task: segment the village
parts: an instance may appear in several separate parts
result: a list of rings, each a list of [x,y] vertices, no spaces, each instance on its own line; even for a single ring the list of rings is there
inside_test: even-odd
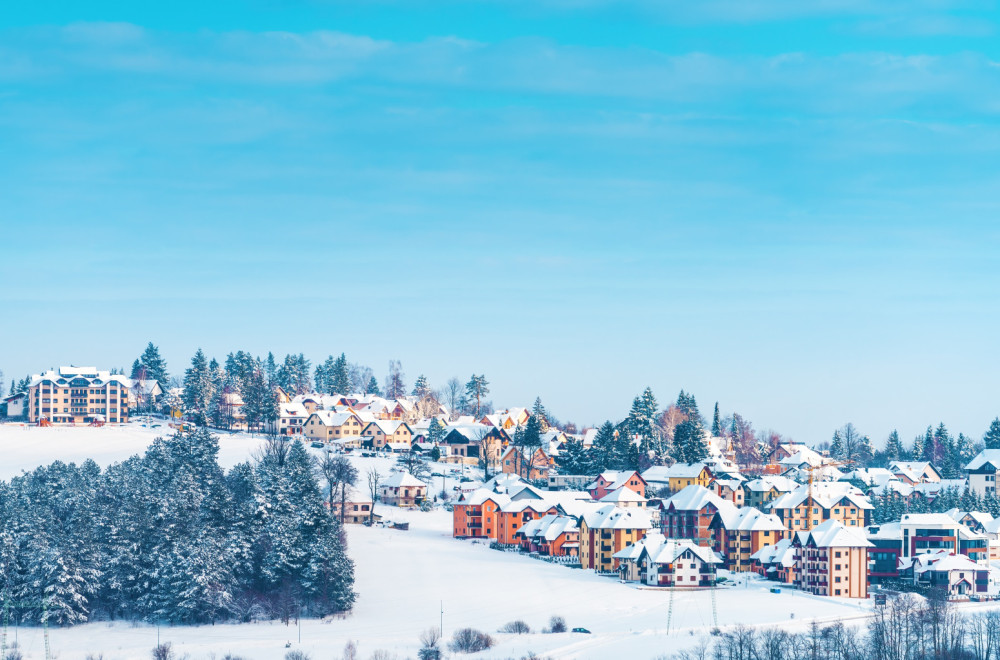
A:
[[[391,459],[342,488],[327,504],[345,524],[391,525],[395,511],[445,509],[452,515],[451,536],[458,542],[484,542],[497,551],[514,552],[649,588],[714,589],[747,574],[771,581],[776,589],[787,588],[822,597],[865,599],[888,592],[936,593],[953,600],[984,600],[1000,597],[1000,521],[986,511],[933,508],[955,493],[973,493],[981,498],[994,495],[1000,450],[985,449],[966,465],[962,478],[945,479],[929,461],[891,461],[884,467],[851,465],[800,443],[787,442],[761,449],[759,462],[738,466],[730,438],[702,431],[707,456],[702,461],[652,465],[642,470],[603,470],[589,475],[563,471],[560,458],[568,452],[590,451],[599,429],[571,433],[549,426],[537,408],[509,408],[478,415],[455,415],[432,397],[412,395],[389,398],[374,394],[289,393],[276,386],[277,413],[260,431],[265,437],[301,441],[319,455]],[[180,408],[163,404],[171,398],[155,380],[134,379],[89,367],[64,367],[32,376],[25,389],[4,399],[8,424],[100,427],[159,421],[164,431],[187,429],[194,424]],[[232,427],[245,428],[242,397],[236,392],[226,394]],[[890,500],[900,506],[898,518],[873,521],[876,503]],[[524,441],[528,428],[535,440]]]

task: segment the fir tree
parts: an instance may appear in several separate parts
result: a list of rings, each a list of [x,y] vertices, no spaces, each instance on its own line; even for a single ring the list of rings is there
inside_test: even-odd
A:
[[[610,421],[606,421],[598,430],[593,442],[592,451],[594,462],[594,472],[598,473],[606,470],[617,469],[624,464],[625,457],[620,450],[618,443],[618,434],[614,426]]]
[[[679,394],[676,405],[687,418],[675,427],[674,435],[673,458],[679,462],[686,463],[696,463],[705,460],[708,456],[708,449],[705,439],[705,433],[701,416],[694,396],[687,394],[682,390]]]
[[[192,359],[191,366],[185,372],[182,398],[186,412],[194,417],[197,423],[205,425],[211,403],[215,396],[215,385],[212,374],[205,356],[200,347]]]
[[[712,428],[711,429],[712,436],[717,437],[722,437],[722,427],[719,406],[718,402],[716,402],[714,408]]]
[[[536,397],[532,407],[532,416],[538,418],[541,425],[541,429],[543,432],[548,431],[550,425],[548,417],[548,413],[543,405],[540,397]]]
[[[465,387],[466,395],[470,401],[475,401],[475,417],[480,418],[482,411],[482,401],[489,392],[489,383],[484,375],[477,375],[473,374]]]
[[[889,435],[887,440],[885,453],[887,460],[892,461],[903,459],[902,455],[904,451],[897,431],[894,429]]]
[[[844,443],[839,429],[834,431],[829,450],[829,455],[833,458],[839,459],[844,458]]]
[[[422,398],[430,394],[431,392],[426,376],[422,374],[419,375],[414,384],[413,390],[411,392],[411,396]]]
[[[329,373],[330,385],[334,393],[345,395],[351,393],[352,389],[351,384],[351,379],[349,367],[345,354],[341,353],[339,357],[335,359],[333,364],[332,369]]]
[[[371,376],[365,389],[365,394],[377,396],[382,396],[382,393],[379,387],[377,380],[374,376]]]
[[[995,418],[991,423],[983,438],[983,441],[986,449],[1000,449],[1000,418]]]

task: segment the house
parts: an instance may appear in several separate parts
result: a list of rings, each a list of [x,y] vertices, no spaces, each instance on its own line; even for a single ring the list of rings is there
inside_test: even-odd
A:
[[[306,421],[310,414],[304,405],[300,403],[286,402],[279,402],[278,407],[278,418],[265,424],[265,432],[284,436],[299,435],[303,434],[303,428]]]
[[[532,481],[546,479],[550,468],[554,466],[554,461],[540,445],[530,452],[530,457],[526,454],[527,448],[510,445],[500,458],[501,472],[516,474]]]
[[[792,537],[786,537],[771,545],[765,545],[751,555],[755,572],[768,579],[777,581],[787,584],[795,583],[796,553]]]
[[[743,507],[745,504],[745,499],[746,493],[743,487],[744,481],[736,478],[722,479],[717,478],[709,486],[722,498],[733,503],[736,507]]]
[[[380,500],[386,504],[404,507],[414,507],[419,505],[427,498],[427,485],[406,471],[393,472],[385,481],[380,484]]]
[[[370,497],[357,489],[351,488],[344,503],[344,522],[350,524],[364,524],[380,520],[381,516],[373,512],[374,505]],[[335,496],[330,506],[332,516],[340,520],[341,510],[341,501]]]
[[[988,495],[997,496],[997,473],[1000,466],[1000,449],[985,449],[976,456],[965,468],[967,472],[969,489],[981,497]]]
[[[514,499],[501,507],[497,516],[497,535],[495,539],[497,543],[503,546],[512,546],[520,543],[516,533],[528,522],[548,515],[564,515],[565,511],[557,504],[543,499]]]
[[[378,449],[382,449],[388,445],[402,445],[409,449],[413,436],[412,428],[404,421],[398,420],[375,420],[365,425],[361,432],[362,446]]]
[[[614,558],[615,553],[642,539],[652,526],[645,509],[618,507],[612,504],[606,504],[578,516],[580,551],[580,563],[583,568],[609,573],[617,570],[619,561]]]
[[[793,545],[797,550],[796,562],[797,566],[796,585],[804,591],[818,595],[866,599],[868,595],[868,550],[871,546],[861,529],[848,527],[835,519],[829,519],[806,532],[793,536]]]
[[[528,521],[516,532],[516,537],[523,549],[529,552],[555,557],[577,557],[579,553],[579,529],[577,517],[557,514],[546,514],[545,516]]]
[[[646,494],[647,483],[639,473],[634,471],[604,471],[593,481],[587,485],[586,489],[594,500],[600,500],[609,493],[623,486],[630,488],[644,498]]]
[[[716,581],[716,568],[723,560],[710,549],[696,544],[687,539],[670,539],[657,532],[651,532],[640,540],[615,553],[614,558],[618,563],[621,579],[640,582],[652,586],[697,588],[714,586]]]
[[[990,565],[975,562],[965,555],[952,553],[945,550],[940,550],[918,556],[906,561],[901,568],[901,574],[913,580],[915,584],[940,590],[947,594],[948,599],[960,598],[972,595],[986,596],[989,590],[989,581]]]
[[[487,460],[491,469],[497,469],[505,447],[509,444],[510,438],[503,430],[493,427],[474,423],[448,426],[439,444],[443,448],[442,452],[455,462],[470,463],[477,463],[481,457]]]
[[[745,494],[744,505],[758,508],[763,510],[769,503],[778,497],[796,489],[800,484],[792,479],[777,475],[766,475],[743,483],[743,489]]]
[[[712,531],[710,525],[718,511],[733,512],[737,510],[735,506],[703,486],[691,485],[664,501],[660,513],[660,529],[668,538],[685,538],[693,540],[696,544],[710,547],[714,546]]]
[[[695,485],[699,485],[708,488],[714,478],[713,472],[703,463],[677,463],[668,468],[666,472],[668,480],[668,486],[671,491],[675,493],[688,486]]]
[[[936,483],[941,481],[942,477],[940,473],[930,462],[922,461],[892,461],[889,465],[889,469],[898,478],[910,484],[923,483]]]
[[[717,512],[709,525],[714,542],[713,549],[723,557],[724,567],[730,571],[741,572],[753,570],[752,555],[764,547],[775,544],[786,537],[788,533],[784,525],[778,517],[772,514],[766,514],[753,507],[746,507],[736,510],[727,507]]]
[[[321,442],[325,444],[340,443],[347,447],[361,447],[361,432],[364,426],[363,422],[353,412],[337,412],[329,410],[318,410],[309,415],[303,427],[303,434],[311,440]]]
[[[7,406],[6,411],[6,417],[11,418],[19,418],[26,417],[28,406],[28,395],[23,392],[5,397],[2,401]]]
[[[159,382],[155,380],[147,379],[131,379],[131,391],[135,400],[136,407],[146,410],[151,409],[157,405],[163,396],[164,392]]]
[[[948,514],[939,513],[935,514],[904,514],[900,521],[886,523],[868,528],[867,538],[871,543],[869,577],[873,584],[899,579],[902,567],[911,565],[912,559],[924,554],[942,551],[967,556],[974,562],[985,565],[990,557],[989,534],[974,531]]]
[[[453,538],[484,538],[497,539],[498,519],[500,509],[511,501],[510,497],[504,493],[500,493],[484,488],[463,495],[453,506]]]
[[[516,407],[484,416],[478,421],[482,424],[502,429],[506,431],[514,431],[517,427],[526,425],[531,413],[525,408],[518,408]]]
[[[28,390],[27,416],[30,423],[38,423],[42,421],[55,424],[126,423],[129,418],[131,403],[130,389],[132,382],[130,378],[91,367],[62,366],[57,369],[32,376]]]
[[[778,515],[789,531],[807,531],[829,519],[835,519],[849,527],[864,528],[868,523],[873,506],[868,498],[857,488],[849,483],[837,481],[801,485],[793,491],[785,494],[772,501],[765,510]]]
[[[620,507],[645,507],[647,503],[646,499],[630,488],[626,486],[622,486],[617,489],[609,493],[598,501],[602,504],[613,504]]]

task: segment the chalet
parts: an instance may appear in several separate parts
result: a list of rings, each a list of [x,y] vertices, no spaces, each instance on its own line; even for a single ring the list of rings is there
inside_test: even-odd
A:
[[[793,491],[785,494],[771,502],[766,510],[777,515],[789,531],[807,531],[827,520],[834,519],[849,527],[864,528],[868,523],[873,506],[867,496],[854,486],[846,482],[824,482],[808,485],[801,485]]]
[[[402,507],[413,507],[418,506],[427,498],[427,485],[407,472],[394,472],[385,481],[380,484],[380,501],[390,505],[394,505]]]
[[[796,554],[796,549],[793,544],[793,539],[789,537],[780,540],[772,545],[765,545],[751,555],[755,572],[768,579],[777,581],[787,584],[793,584],[795,580]]]
[[[457,462],[476,462],[483,456],[488,460],[491,469],[496,469],[499,464],[505,447],[509,444],[510,438],[502,429],[477,424],[448,426],[444,435],[439,443],[441,447],[447,449],[446,454]]]
[[[798,567],[796,585],[804,591],[818,595],[866,599],[868,595],[868,550],[871,546],[860,529],[846,527],[839,520],[829,519],[807,532],[794,535],[793,543],[797,553],[796,563]]]
[[[297,403],[286,402],[278,404],[278,417],[272,422],[268,422],[265,426],[265,430],[270,433],[286,436],[293,435],[301,435],[306,421],[310,414],[303,404]]]
[[[934,483],[939,482],[943,479],[940,473],[930,462],[922,461],[894,461],[889,464],[889,469],[898,478],[910,484],[923,483]]]
[[[614,558],[619,564],[619,572],[623,580],[639,581],[651,586],[697,588],[714,586],[716,581],[716,566],[722,563],[721,558],[709,548],[697,545],[687,539],[669,539],[657,532],[651,532],[640,540],[615,553]]]
[[[697,485],[708,488],[714,478],[713,472],[703,463],[677,463],[668,468],[666,472],[669,489],[675,493],[688,486]]]
[[[578,517],[580,537],[580,561],[582,567],[600,572],[608,573],[617,571],[619,561],[613,556],[629,545],[641,540],[651,527],[649,517],[643,508],[623,508],[607,503]]]
[[[626,486],[622,486],[617,489],[609,493],[598,501],[602,504],[613,504],[617,506],[625,508],[630,507],[645,507],[647,503],[646,499],[630,488]]]
[[[381,516],[374,513],[374,504],[369,496],[356,489],[349,489],[347,498],[344,503],[344,522],[350,524],[367,524],[380,520]],[[330,506],[332,516],[340,520],[341,501],[335,496]]]
[[[968,475],[968,483],[971,490],[982,498],[988,495],[997,496],[997,473],[1000,466],[1000,449],[986,449],[979,453],[965,468]]]
[[[745,494],[744,505],[758,508],[763,510],[769,503],[778,497],[796,489],[801,484],[791,479],[777,475],[766,475],[743,483],[743,489]]]
[[[711,489],[722,498],[733,503],[736,507],[743,507],[745,504],[745,499],[746,493],[743,487],[744,481],[740,479],[732,478],[727,479],[717,479],[710,484]]]
[[[640,496],[645,497],[646,493],[647,483],[639,473],[634,471],[605,471],[585,487],[594,500],[600,500],[610,492],[625,486],[637,492]]]
[[[6,404],[6,416],[9,418],[21,418],[27,416],[27,409],[28,395],[23,392],[5,397],[2,402]]]
[[[527,422],[530,416],[529,411],[525,408],[511,408],[484,416],[478,421],[482,424],[487,425],[510,432],[520,426],[524,426]]]
[[[355,413],[347,412],[337,412],[326,410],[319,410],[310,414],[303,426],[303,434],[311,440],[322,442],[326,444],[341,443],[348,447],[361,447],[361,432],[364,425]]]
[[[401,445],[409,449],[413,436],[412,428],[404,421],[396,420],[376,420],[365,425],[361,432],[362,446],[378,449],[382,449],[388,445]]]
[[[691,485],[664,501],[660,514],[660,529],[668,538],[684,538],[693,540],[696,544],[710,547],[714,545],[711,524],[717,513],[721,511],[728,513],[737,512],[736,506],[706,488],[698,485]]]
[[[523,525],[516,533],[516,537],[523,549],[529,552],[555,557],[575,557],[579,555],[579,531],[578,520],[573,516],[554,514],[546,514],[545,516],[531,520]]]
[[[788,533],[780,519],[772,514],[766,514],[755,508],[746,507],[736,510],[726,508],[717,512],[709,524],[714,542],[714,550],[722,556],[725,568],[731,571],[742,572],[753,570],[752,555],[765,546],[772,545],[785,538]]]
[[[549,471],[554,465],[554,461],[540,445],[530,452],[530,459],[527,455],[528,449],[511,445],[505,450],[500,459],[501,472],[516,474],[532,481],[546,479]]]

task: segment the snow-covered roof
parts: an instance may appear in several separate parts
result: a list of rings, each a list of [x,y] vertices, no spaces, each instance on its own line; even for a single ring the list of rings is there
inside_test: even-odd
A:
[[[835,519],[829,519],[812,528],[808,533],[807,542],[818,547],[873,547],[873,544],[869,542],[861,531],[847,527]]]
[[[598,501],[604,503],[617,503],[640,502],[646,502],[647,500],[632,489],[622,486],[610,492]]]
[[[582,517],[590,529],[650,529],[652,525],[649,515],[645,508],[631,507],[626,508],[618,507],[612,504],[605,504],[595,510],[584,513]]]
[[[888,481],[895,478],[895,474],[891,471],[885,468],[879,468],[857,468],[843,474],[841,480],[858,480],[867,485],[872,486],[879,486],[883,485]]]
[[[614,554],[613,557],[622,560],[639,560],[644,552],[648,555],[650,562],[658,564],[671,564],[689,553],[706,563],[713,564],[722,563],[722,558],[708,547],[696,545],[691,539],[668,539],[658,532],[651,532],[639,541]]]
[[[694,484],[684,488],[674,495],[664,501],[664,508],[672,507],[676,510],[693,511],[702,509],[709,504],[714,505],[718,511],[736,511],[736,506],[703,486]]]
[[[1000,449],[986,449],[981,452],[966,465],[965,470],[978,470],[988,463],[1000,469]]]
[[[771,565],[776,564],[785,567],[790,567],[795,565],[796,561],[795,547],[791,538],[780,539],[776,544],[765,545],[756,552],[751,555],[751,559],[757,560],[763,565]]]
[[[812,484],[811,493],[812,501],[820,506],[828,509],[838,504],[845,498],[861,509],[872,509],[873,507],[868,497],[863,494],[859,489],[847,482],[821,482]],[[810,496],[810,489],[808,485],[801,485],[794,490],[778,497],[768,505],[772,511],[780,509],[792,509],[804,503]]]
[[[704,470],[708,469],[704,463],[677,463],[669,467],[666,474],[670,478],[698,478]]]
[[[550,542],[555,540],[564,533],[571,533],[578,532],[578,523],[576,518],[572,516],[553,514],[546,515],[528,522],[518,529],[517,534],[532,538],[540,538]]]
[[[484,488],[480,488],[471,492],[463,494],[457,504],[464,505],[479,506],[483,504],[488,500],[495,502],[497,505],[502,507],[510,502],[510,497],[503,493],[498,493],[493,490]]]
[[[922,574],[927,572],[952,571],[956,570],[967,571],[980,571],[986,569],[964,555],[942,552],[937,552],[920,555],[914,558],[914,574]]]
[[[325,426],[339,427],[351,419],[356,419],[355,414],[348,412],[337,412],[330,410],[318,410],[312,414]]]
[[[407,429],[410,429],[409,425],[404,421],[400,420],[389,420],[375,419],[367,424],[365,428],[362,432],[364,434],[372,426],[376,427],[385,435],[392,435],[396,433],[401,426],[406,426]]]
[[[382,486],[393,488],[403,487],[426,486],[424,482],[418,479],[408,472],[393,472],[382,484]]]
[[[591,490],[598,487],[601,478],[607,483],[606,490],[614,490],[626,484],[634,474],[639,474],[635,471],[622,471],[608,470],[601,473],[596,480],[588,485],[586,489]]]
[[[720,510],[717,515],[726,529],[730,531],[784,531],[786,527],[778,516],[771,514],[766,514],[754,507],[745,507],[735,510],[726,509]]]
[[[757,492],[768,492],[772,490],[780,492],[790,492],[801,485],[800,483],[788,477],[777,475],[765,475],[747,482],[743,485],[746,489]]]
[[[29,385],[33,387],[44,381],[50,381],[58,385],[68,386],[72,380],[81,379],[88,381],[88,386],[99,386],[113,382],[131,389],[132,380],[122,374],[111,374],[110,371],[99,370],[95,367],[60,366],[57,370],[50,370],[43,373],[33,375]]]

